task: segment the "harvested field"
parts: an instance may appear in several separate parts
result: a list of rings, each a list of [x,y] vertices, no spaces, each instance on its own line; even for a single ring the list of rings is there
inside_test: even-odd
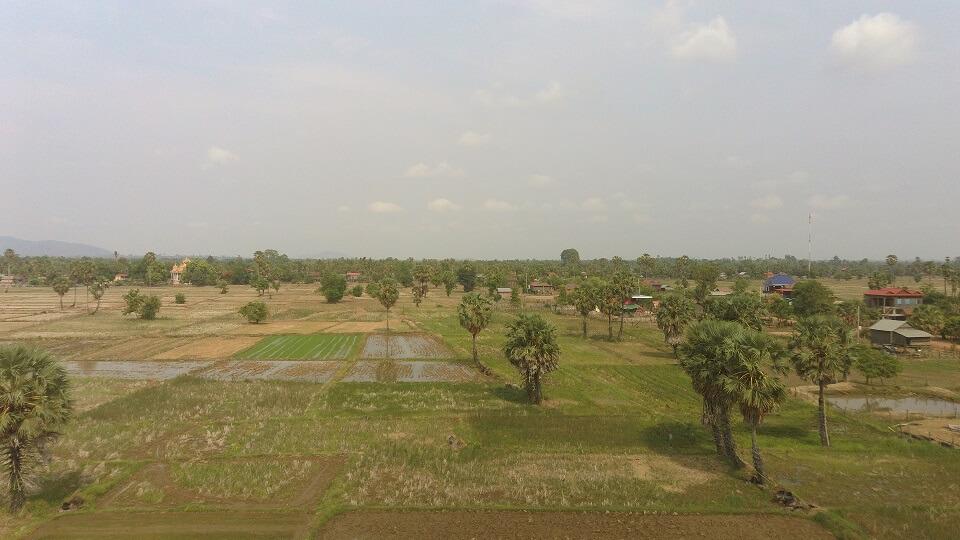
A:
[[[284,335],[264,338],[252,347],[233,355],[237,358],[258,359],[311,359],[324,360],[345,359],[349,357],[359,340],[359,335],[338,335],[316,334],[307,336]]]
[[[210,361],[159,362],[145,361],[65,361],[64,365],[68,374],[80,377],[109,377],[121,379],[146,380],[167,380],[210,365]]]
[[[342,382],[474,382],[482,380],[480,374],[473,369],[464,365],[429,361],[372,361],[360,360],[354,365],[344,378]]]
[[[74,378],[71,382],[74,399],[74,411],[79,414],[92,409],[152,384],[153,382],[144,380],[114,379],[102,377],[89,377],[85,378]]]
[[[324,330],[327,333],[372,333],[387,329],[387,321],[345,321]],[[391,320],[389,325],[392,330],[400,329],[404,326],[401,320]]]
[[[197,336],[212,335],[229,334],[234,332],[239,328],[247,324],[239,321],[225,321],[209,321],[191,325],[176,329],[165,334],[171,336]]]
[[[313,382],[324,382],[330,380],[339,366],[339,362],[333,361],[294,361],[274,360],[268,361],[246,360],[234,360],[217,364],[205,370],[194,375],[203,378],[225,381],[258,380],[275,380]]]
[[[215,359],[228,358],[238,352],[251,347],[258,342],[261,338],[254,336],[232,336],[228,337],[209,337],[190,342],[156,355],[152,358],[158,360],[203,359]]]
[[[135,513],[121,512],[65,514],[45,524],[28,537],[38,539],[55,538],[130,538],[149,539],[172,538],[294,538],[304,536],[311,516],[300,513],[253,511],[220,511],[216,512],[155,512]]]
[[[446,359],[454,357],[452,352],[444,345],[440,339],[433,336],[421,334],[405,335],[390,335],[375,334],[368,337],[360,357],[363,358],[419,359],[424,358]]]
[[[703,537],[765,540],[771,538],[807,540],[834,538],[828,532],[810,520],[779,515],[654,515],[620,513],[534,512],[512,511],[486,512],[453,511],[445,512],[414,511],[357,511],[335,516],[320,529],[318,539],[348,539],[394,537],[417,538],[564,538],[573,537],[667,539]]]
[[[82,354],[79,359],[84,360],[137,360],[149,358],[169,350],[189,344],[195,338],[179,338],[158,337],[154,338],[137,338],[114,341],[111,345],[91,350]]]
[[[338,323],[331,321],[273,321],[257,324],[242,324],[229,332],[232,335],[251,335],[258,336],[282,334],[311,334],[322,331]]]

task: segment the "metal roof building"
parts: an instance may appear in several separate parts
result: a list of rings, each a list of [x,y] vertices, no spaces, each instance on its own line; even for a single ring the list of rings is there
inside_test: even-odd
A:
[[[905,321],[890,319],[881,319],[870,327],[870,340],[873,345],[890,345],[912,347],[927,345],[929,344],[933,336],[925,331],[915,328]]]

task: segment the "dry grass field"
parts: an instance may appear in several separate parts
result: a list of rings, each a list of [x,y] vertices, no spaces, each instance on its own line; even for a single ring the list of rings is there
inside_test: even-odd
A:
[[[246,324],[235,311],[257,295],[238,286],[223,296],[214,288],[160,287],[145,291],[165,298],[157,321],[140,321],[120,316],[121,288],[110,290],[98,314],[85,313],[82,302],[61,314],[53,291],[16,287],[0,297],[0,341],[43,346],[67,362],[76,397],[77,418],[51,449],[53,459],[40,472],[23,515],[0,517],[1,537],[50,538],[92,537],[343,538],[396,536],[497,537],[572,536],[661,538],[695,536],[762,538],[874,537],[887,538],[947,537],[960,526],[954,482],[960,475],[960,453],[896,435],[880,416],[831,410],[834,446],[826,451],[817,444],[814,407],[799,397],[767,419],[759,435],[773,480],[819,508],[810,512],[790,511],[772,502],[772,493],[747,483],[745,472],[729,470],[714,457],[709,437],[699,423],[700,402],[651,321],[628,320],[623,341],[607,342],[605,321],[590,318],[589,339],[580,338],[579,318],[544,310],[541,298],[528,298],[526,306],[557,324],[562,353],[560,370],[548,377],[544,406],[528,406],[513,370],[500,353],[504,327],[517,313],[502,302],[490,327],[479,335],[479,351],[493,375],[481,375],[471,363],[469,335],[458,326],[455,307],[461,297],[432,290],[421,308],[414,307],[406,290],[392,311],[388,335],[384,310],[368,297],[328,305],[308,286],[286,285],[266,301],[273,316],[263,325]],[[897,391],[914,391],[932,385],[960,391],[955,362],[932,359],[908,364]],[[60,504],[70,499],[83,500],[79,508],[61,513]],[[749,433],[737,422],[737,440],[746,447]],[[185,306],[173,306],[174,293],[187,294]]]

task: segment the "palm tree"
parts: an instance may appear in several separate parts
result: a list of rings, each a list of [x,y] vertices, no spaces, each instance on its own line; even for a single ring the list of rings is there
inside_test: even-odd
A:
[[[4,456],[3,464],[9,479],[10,511],[15,512],[23,506],[26,496],[26,466],[40,456],[46,444],[56,437],[71,416],[71,402],[69,398],[69,385],[65,370],[55,359],[46,352],[19,345],[0,347],[0,442]]]
[[[735,467],[741,467],[745,465],[738,455],[730,423],[730,412],[736,401],[735,379],[739,357],[744,354],[738,343],[745,329],[737,323],[727,321],[703,320],[688,328],[686,341],[679,349],[680,365],[691,378],[693,389],[703,397],[702,421],[710,427],[718,455],[725,458]]]
[[[885,259],[890,271],[890,281],[892,285],[895,281],[895,268],[898,262],[898,258],[895,254],[890,254]]]
[[[797,374],[818,386],[818,429],[822,446],[830,446],[829,435],[827,429],[824,391],[826,386],[836,381],[837,373],[848,356],[845,350],[847,346],[842,325],[835,317],[816,315],[798,320],[790,342],[793,364]]]
[[[477,334],[487,327],[492,317],[493,307],[491,300],[487,297],[474,293],[466,293],[457,309],[460,325],[470,333],[472,337],[472,356],[475,363],[482,371],[486,371],[478,359],[477,344]]]
[[[692,300],[683,294],[672,294],[663,298],[656,313],[656,322],[659,329],[663,332],[666,343],[672,347],[675,355],[687,325],[696,317],[696,306]]]
[[[783,369],[780,364],[783,354],[783,349],[771,336],[757,331],[746,331],[740,340],[737,355],[739,359],[734,384],[731,388],[735,395],[745,422],[751,428],[751,451],[756,483],[761,484],[765,483],[765,471],[757,440],[757,431],[765,415],[774,410],[786,399],[786,388],[782,381],[769,373],[770,366],[779,371]]]
[[[509,362],[517,368],[521,375],[523,384],[531,403],[539,405],[542,401],[542,380],[545,375],[557,368],[561,351],[556,339],[556,328],[538,315],[520,314],[516,320],[508,324],[506,339],[503,350]]]
[[[619,313],[619,328],[617,338],[618,340],[622,339],[624,324],[624,317],[625,313],[623,307],[625,301],[629,300],[637,289],[636,284],[636,280],[627,271],[621,271],[614,275],[612,283],[618,293],[619,299],[618,309]]]
[[[600,302],[598,298],[602,284],[598,278],[591,278],[580,283],[571,295],[571,299],[572,303],[582,318],[582,337],[587,338],[587,319],[589,315],[597,306]]]

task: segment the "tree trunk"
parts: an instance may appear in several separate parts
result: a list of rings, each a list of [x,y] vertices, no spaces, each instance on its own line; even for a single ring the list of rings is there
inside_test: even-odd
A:
[[[613,341],[613,330],[612,313],[608,313],[608,339],[609,341]]]
[[[587,337],[587,315],[584,315],[582,321],[582,337],[585,338]]]
[[[822,380],[819,381],[818,404],[818,424],[819,434],[822,446],[828,447],[830,446],[829,437],[827,429],[825,400],[824,396],[825,384]]]
[[[764,467],[757,440],[757,427],[754,423],[751,427],[751,440],[752,460],[756,475],[756,480],[758,484],[765,484],[765,476]]]
[[[59,299],[60,303],[60,311],[64,310],[63,309],[63,295],[60,295]]]
[[[713,410],[713,406],[704,399],[703,406],[702,420],[703,424],[709,426],[710,428],[715,445],[716,452],[718,457],[724,457],[724,446],[719,426]]]
[[[472,335],[472,356],[475,364],[479,366],[479,362],[478,357],[476,340],[478,335],[474,333]]]
[[[719,411],[720,429],[725,455],[732,466],[736,468],[741,468],[746,465],[737,453],[736,443],[732,433],[729,415],[729,408],[723,407]]]
[[[623,331],[624,327],[624,313],[622,309],[621,308],[619,319],[619,327],[617,339],[622,340]]]
[[[22,466],[22,451],[19,445],[15,442],[8,447],[7,451],[8,455],[9,493],[9,506],[11,513],[15,513],[22,508],[26,500],[25,489]]]
[[[542,394],[540,377],[540,373],[536,372],[533,377],[532,392],[533,390],[533,403],[539,406],[542,402]]]
[[[71,307],[75,307],[77,302],[77,292],[76,283],[74,286],[74,299],[73,303]]]

